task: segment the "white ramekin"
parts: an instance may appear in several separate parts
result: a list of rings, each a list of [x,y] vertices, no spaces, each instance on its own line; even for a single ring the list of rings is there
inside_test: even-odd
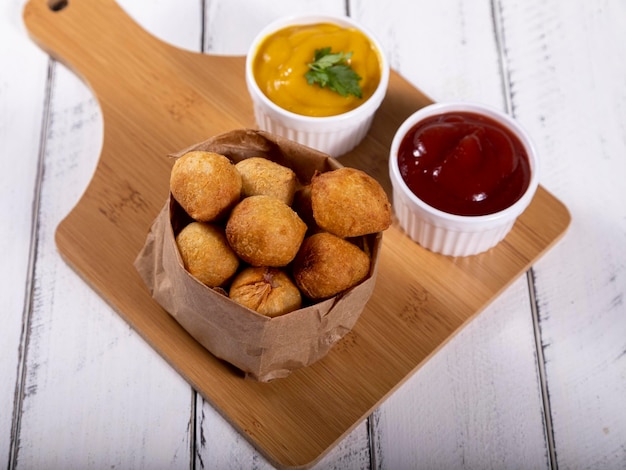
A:
[[[450,256],[469,256],[487,251],[502,241],[512,228],[517,218],[529,205],[537,189],[539,178],[539,164],[535,148],[528,134],[516,121],[506,114],[495,109],[479,104],[463,102],[441,103],[429,105],[409,116],[397,130],[392,142],[390,151],[389,168],[393,191],[393,207],[400,226],[416,242],[428,250]],[[477,216],[463,216],[447,213],[430,206],[418,198],[409,188],[399,172],[397,154],[402,139],[413,126],[425,118],[450,112],[469,112],[484,115],[502,124],[518,137],[526,149],[529,159],[531,175],[527,190],[514,204],[503,210],[492,214]]]
[[[348,152],[361,142],[369,130],[375,113],[385,97],[389,79],[389,64],[380,43],[371,32],[348,17],[317,15],[307,15],[282,18],[271,23],[261,30],[254,39],[247,55],[245,73],[248,90],[252,99],[256,123],[260,129],[295,141],[326,153],[333,157],[338,157]],[[272,33],[289,26],[330,22],[345,27],[355,27],[367,36],[378,52],[381,68],[381,80],[373,95],[357,108],[339,115],[324,117],[310,117],[297,114],[286,110],[273,103],[262,91],[255,80],[253,72],[253,60],[260,43]]]

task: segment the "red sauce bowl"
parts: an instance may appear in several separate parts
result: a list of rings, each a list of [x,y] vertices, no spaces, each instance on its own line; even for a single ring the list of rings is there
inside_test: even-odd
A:
[[[503,112],[479,104],[461,102],[457,103],[440,103],[427,106],[414,113],[398,128],[391,145],[389,167],[393,191],[393,206],[400,225],[413,240],[429,250],[451,256],[468,256],[484,252],[495,246],[508,234],[517,218],[530,203],[537,189],[539,177],[537,154],[531,139],[519,123]]]

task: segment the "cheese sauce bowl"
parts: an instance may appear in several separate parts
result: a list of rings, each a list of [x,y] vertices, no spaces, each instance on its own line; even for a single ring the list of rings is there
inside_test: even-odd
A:
[[[417,111],[406,119],[396,132],[390,148],[389,171],[392,187],[393,207],[400,226],[416,242],[428,250],[450,256],[470,256],[488,251],[504,239],[518,218],[532,201],[539,183],[539,163],[536,150],[527,132],[510,116],[495,109],[477,103],[456,102],[432,104]]]
[[[256,123],[260,129],[281,136],[324,152],[333,157],[338,157],[350,151],[360,143],[368,132],[375,114],[386,94],[389,78],[389,65],[380,43],[371,32],[348,17],[320,15],[308,15],[282,18],[271,23],[260,31],[251,44],[246,59],[245,73],[247,88],[252,99]],[[361,78],[358,82],[362,90],[362,99],[352,95],[344,96],[316,83],[310,84],[305,76],[309,69],[308,64],[313,63],[316,50],[331,47],[331,53],[351,54],[347,59],[348,63]]]

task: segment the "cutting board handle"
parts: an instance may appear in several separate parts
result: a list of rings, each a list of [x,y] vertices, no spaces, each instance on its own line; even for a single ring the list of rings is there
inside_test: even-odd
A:
[[[181,49],[167,43],[147,32],[126,13],[114,0],[29,0],[23,9],[23,19],[31,37],[40,47],[83,79],[95,94],[104,115],[105,129],[129,134],[128,124],[140,125],[143,130],[177,133],[180,138],[173,140],[186,147],[217,133],[236,127],[241,127],[241,109],[249,109],[246,127],[254,126],[251,103],[246,93],[238,92],[244,88],[244,57],[212,56]],[[141,130],[137,129],[132,138],[137,138]],[[138,115],[128,115],[138,110]],[[179,146],[169,150],[180,150]]]
[[[23,10],[23,19],[30,36],[41,48],[87,81],[90,86],[98,89],[98,79],[105,82],[118,75],[136,69],[138,62],[147,54],[171,54],[175,48],[147,32],[136,22],[113,0],[78,1],[58,0],[29,0]]]
[[[107,51],[114,57],[118,47],[130,44],[122,41],[121,34],[132,39],[151,42],[159,40],[150,36],[122,10],[114,0],[79,1],[57,0],[29,0],[23,10],[23,20],[33,40],[43,49],[72,68],[77,64],[82,64],[91,57],[95,47]]]

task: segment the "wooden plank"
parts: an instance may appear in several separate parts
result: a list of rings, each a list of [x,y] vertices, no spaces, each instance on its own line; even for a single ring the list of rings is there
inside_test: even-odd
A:
[[[252,5],[249,0],[223,0],[208,2],[205,17],[205,53],[216,54],[244,55],[257,32],[264,26],[278,17],[313,11],[317,13],[338,15],[346,14],[344,0],[310,0],[297,2],[269,0],[255,0]],[[197,429],[196,468],[209,464],[214,468],[274,468],[243,436],[206,401],[198,394],[196,423]],[[328,452],[315,467],[327,469],[334,468],[344,470],[370,468],[370,445],[367,419]],[[241,11],[249,12],[242,16]]]
[[[28,348],[25,360],[26,377],[19,433],[13,436],[20,441],[16,461],[2,460],[10,468],[189,468],[192,445],[192,391],[186,382],[134,333],[104,300],[98,297],[60,257],[54,241],[54,232],[59,222],[80,198],[95,169],[103,137],[102,116],[94,95],[74,74],[57,63],[51,85],[50,125],[41,143],[38,135],[32,137],[33,144],[45,148],[41,206],[37,218],[37,252],[32,315],[28,327]],[[172,4],[133,0],[134,6],[138,3],[148,24],[153,16],[156,20],[173,15],[166,9],[191,10],[198,18],[200,8],[196,1]],[[175,22],[168,28],[161,24],[160,33],[174,43],[180,42],[180,30]],[[22,40],[40,55],[39,50],[28,38],[24,27]],[[32,191],[27,202],[16,204],[24,210],[31,208]],[[31,118],[36,123],[41,122],[41,108],[38,115]],[[30,138],[18,139],[26,146],[30,145]],[[31,79],[25,75],[20,78],[25,85]],[[30,103],[33,98],[22,97],[22,103]],[[199,23],[195,23],[196,40],[199,35]],[[15,21],[19,21],[22,10],[18,8]],[[8,409],[4,401],[0,417]],[[10,441],[2,436],[1,445]],[[199,47],[197,41],[187,47]],[[4,328],[1,345],[5,345]]]
[[[507,57],[513,86],[516,115],[535,136],[538,149],[548,162],[543,180],[568,204],[574,216],[571,230],[559,246],[534,268],[549,405],[558,468],[623,468],[626,464],[626,302],[626,188],[623,183],[626,172],[626,86],[626,63],[615,58],[626,56],[626,12],[623,2],[611,1],[598,4],[508,0],[501,3],[506,33]]]
[[[33,207],[37,199],[41,124],[45,100],[45,89],[48,58],[27,39],[25,29],[20,20],[21,7],[18,3],[12,2],[3,7],[0,17],[0,62],[3,66],[0,75],[0,146],[7,169],[0,173],[0,209],[4,219],[0,233],[0,244],[4,247],[0,271],[0,299],[2,323],[2,337],[0,344],[0,400],[2,407],[0,414],[0,462],[9,462],[14,411],[19,409],[19,402],[14,401],[22,372],[23,332],[28,314],[32,268],[29,262],[32,251]],[[19,62],[22,67],[12,67]]]
[[[273,462],[284,466],[311,464],[356,425],[452,335],[506,287],[561,236],[570,219],[564,207],[542,188],[510,237],[492,252],[469,260],[453,260],[424,251],[409,240],[395,227],[386,232],[381,268],[384,275],[373,298],[349,339],[339,344],[324,360],[283,380],[265,384],[244,381],[191,340],[179,326],[150,299],[131,266],[145,235],[145,231],[166,196],[169,164],[157,157],[229,127],[250,124],[250,107],[243,88],[242,59],[193,55],[161,44],[132,24],[111,2],[102,2],[87,9],[75,4],[61,15],[51,17],[48,10],[33,1],[25,13],[28,26],[39,42],[79,70],[99,98],[105,124],[104,143],[96,174],[82,200],[58,228],[56,240],[63,255],[131,324]],[[427,98],[396,74],[392,76],[390,92],[368,139],[350,156],[382,180],[380,157],[405,112],[427,104]],[[414,305],[411,293],[414,287],[426,291],[427,305]],[[414,315],[423,308],[441,315],[425,318]],[[87,46],[98,39],[97,52]],[[416,273],[414,265],[424,267]],[[110,64],[104,71],[100,64]]]
[[[461,331],[381,406],[376,423],[378,460],[384,462],[383,468],[450,469],[475,468],[524,468],[525,461],[532,468],[549,468],[541,415],[541,403],[531,341],[525,333],[529,328],[530,319],[519,312],[529,308],[526,281],[522,276],[506,292]]]
[[[454,338],[429,359],[428,363],[383,403],[373,419],[375,459],[384,468],[547,468],[549,464],[543,421],[541,390],[536,360],[535,340],[527,282],[523,276],[516,281]],[[506,109],[503,81],[507,79],[500,71],[498,44],[490,2],[472,2],[471,8],[462,2],[391,2],[386,4],[354,2],[351,11],[378,33],[391,55],[394,67],[414,85],[436,100],[468,100],[482,102],[500,109]]]

